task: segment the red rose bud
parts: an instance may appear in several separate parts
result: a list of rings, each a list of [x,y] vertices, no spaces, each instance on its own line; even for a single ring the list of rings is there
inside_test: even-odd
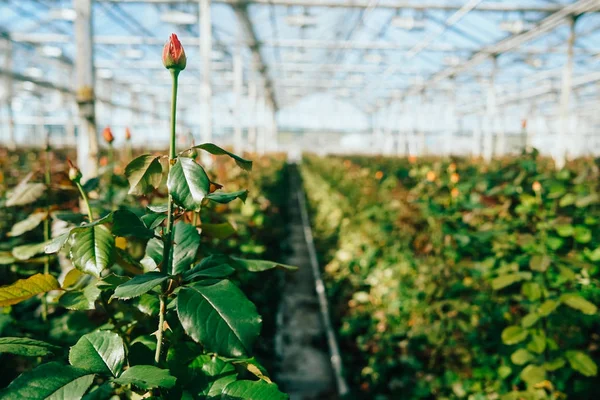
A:
[[[127,140],[131,140],[131,132],[128,126],[127,128],[126,126],[125,131],[125,139]]]
[[[78,184],[81,179],[82,175],[82,174],[80,170],[72,163],[70,159],[67,159],[67,160],[69,167],[68,175],[70,180]]]
[[[168,69],[172,69],[181,70],[185,69],[187,60],[184,50],[176,34],[173,33],[165,44],[163,50],[162,59],[164,66]]]
[[[102,134],[105,141],[110,144],[114,141],[114,137],[111,130],[109,126],[108,126],[106,127],[105,127]]]

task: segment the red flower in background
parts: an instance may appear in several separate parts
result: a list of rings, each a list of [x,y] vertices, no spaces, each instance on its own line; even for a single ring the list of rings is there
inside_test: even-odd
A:
[[[102,133],[103,137],[106,142],[110,144],[114,141],[114,137],[112,133],[111,129],[108,125],[107,127],[105,127]]]
[[[181,70],[185,69],[187,60],[183,47],[176,34],[172,33],[165,45],[163,49],[162,59],[164,66],[168,69],[174,69]]]
[[[131,132],[128,126],[127,128],[126,126],[125,131],[125,139],[127,140],[131,140]]]

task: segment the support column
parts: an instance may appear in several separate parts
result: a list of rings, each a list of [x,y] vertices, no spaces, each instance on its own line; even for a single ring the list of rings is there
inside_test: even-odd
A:
[[[98,139],[96,126],[94,77],[93,60],[92,0],[73,0],[73,6],[76,12],[76,19],[74,23],[76,47],[76,61],[75,59],[77,89],[76,94],[80,123],[78,146],[78,165],[82,172],[84,181],[98,175]]]
[[[498,136],[496,146],[496,155],[500,157],[505,156],[507,148],[506,137],[507,124],[506,121],[507,116],[506,115],[506,110],[504,109],[498,113],[497,122],[501,122],[499,124]]]
[[[233,88],[235,100],[234,109],[234,132],[233,143],[234,153],[241,154],[243,147],[243,137],[242,114],[243,78],[243,70],[241,50],[241,44],[237,44],[236,47],[235,53],[233,57],[233,73],[234,77]]]
[[[424,156],[424,151],[423,147],[425,134],[424,131],[424,115],[425,99],[425,95],[422,90],[418,96],[418,101],[416,105],[415,116],[416,114],[416,131],[414,139],[414,144],[415,149],[412,155]]]
[[[398,142],[397,155],[402,157],[406,157],[408,153],[407,154],[408,138],[408,134],[409,130],[407,120],[407,116],[408,106],[405,97],[400,104],[400,114],[397,121],[398,137]]]
[[[496,98],[495,83],[497,68],[497,55],[492,55],[492,67],[488,84],[485,123],[485,128],[483,146],[483,156],[485,161],[487,162],[491,161],[493,154],[494,130],[494,126],[496,114]]]
[[[472,143],[473,147],[472,152],[472,157],[480,157],[482,153],[481,144],[482,146],[482,137],[481,120],[480,118],[476,116],[475,126],[474,126]]]
[[[393,151],[393,145],[394,147],[391,125],[392,127],[391,121],[394,115],[393,110],[393,103],[387,108],[386,112],[387,114],[385,120],[385,125],[383,129],[383,137],[381,154],[387,155],[391,155]]]
[[[268,118],[269,130],[270,135],[269,136],[269,141],[267,149],[270,151],[278,151],[278,131],[277,127],[276,116],[275,105],[269,100],[269,114]]]
[[[576,17],[572,16],[569,20],[570,33],[567,45],[567,59],[563,69],[560,103],[558,136],[556,141],[554,154],[555,164],[557,169],[562,169],[566,163],[567,149],[566,147],[568,134],[568,118],[572,86],[573,64],[574,46],[576,38],[575,29]]]
[[[449,98],[449,104],[446,113],[446,117],[444,141],[444,155],[448,157],[452,155],[453,148],[454,132],[456,129],[456,87],[454,78],[451,79],[452,84],[452,88],[448,94]]]
[[[257,86],[255,80],[251,80],[248,84],[248,95],[247,97],[248,101],[249,113],[248,138],[247,142],[250,151],[257,152],[257,114]]]
[[[70,99],[66,100],[68,105],[67,110],[67,121],[65,127],[66,139],[67,147],[71,148],[71,147],[75,148],[77,145],[77,139],[75,133],[75,123],[74,121],[77,114],[76,105]]]
[[[12,103],[14,95],[13,86],[13,80],[11,74],[6,74],[4,79],[5,93],[5,100],[7,112],[7,148],[10,150],[16,150],[16,141],[14,117]],[[4,67],[5,71],[12,71],[13,49],[12,41],[7,37],[4,43],[5,54]]]
[[[200,51],[202,62],[202,81],[200,93],[200,102],[202,110],[202,121],[201,125],[203,130],[202,137],[204,142],[212,142],[213,138],[212,117],[212,93],[211,76],[212,64],[211,55],[212,37],[210,0],[199,0],[200,24]]]
[[[257,151],[260,155],[264,154],[266,149],[267,133],[267,120],[266,116],[267,112],[265,94],[263,93],[257,103],[257,116],[259,116],[258,130]]]

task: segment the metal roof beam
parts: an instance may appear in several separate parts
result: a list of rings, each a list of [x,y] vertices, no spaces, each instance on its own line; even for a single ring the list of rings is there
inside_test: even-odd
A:
[[[369,7],[369,0],[251,0],[247,1],[231,0],[211,0],[215,3],[224,3],[234,5],[273,5],[290,7],[295,6],[330,8],[352,8],[365,9]],[[531,4],[525,5],[515,2],[509,3],[501,1],[490,1],[484,3],[477,7],[476,11],[493,12],[537,12],[552,13],[559,10],[564,6],[561,4]],[[377,4],[377,9],[410,9],[426,11],[437,10],[459,10],[464,5],[459,2],[442,2],[407,0],[394,0],[390,1],[382,1]],[[196,0],[95,0],[98,2],[121,3],[178,4],[195,4]]]
[[[255,43],[260,47],[270,47],[320,49],[370,50],[408,51],[414,47],[401,43],[380,40],[372,41],[357,41],[306,39],[284,39],[257,41],[250,39],[245,43],[252,48]],[[155,37],[133,36],[103,35],[95,35],[94,44],[127,46],[137,45],[164,46],[164,40]],[[65,34],[43,33],[23,33],[15,32],[10,34],[13,41],[37,44],[43,44],[52,43],[56,44],[65,43],[70,43],[72,40],[70,36]],[[489,49],[470,46],[459,46],[438,44],[429,46],[421,51],[440,52],[444,53],[469,52],[487,54],[498,54],[497,50],[492,45]],[[567,50],[563,47],[550,46],[546,47],[539,46],[519,49],[514,47],[505,51],[518,53],[542,55],[546,54],[563,53]],[[600,53],[600,48],[575,48],[575,54],[584,55],[595,55]],[[184,45],[198,45],[199,38],[183,35],[180,39]],[[235,44],[232,40],[229,44]]]
[[[490,54],[495,55],[499,55],[508,52],[545,34],[552,31],[565,22],[565,20],[573,15],[579,15],[588,12],[600,10],[600,2],[597,0],[580,0],[567,6],[561,6],[560,10],[538,22],[535,27],[523,33],[512,35],[494,44],[484,47],[470,58],[455,66],[447,68],[435,74],[428,80],[418,85],[414,85],[406,92],[406,96],[410,96],[415,95],[426,89],[428,89],[452,77],[481,64],[486,61],[490,60]]]
[[[264,86],[265,95],[271,103],[272,108],[275,112],[278,108],[277,103],[273,89],[273,85],[268,73],[268,69],[260,51],[260,44],[245,5],[240,5],[234,2],[233,8],[241,28],[244,37],[248,38],[248,45],[252,54],[252,64],[254,69],[262,79]]]
[[[7,76],[15,81],[26,82],[31,82],[39,87],[51,90],[55,90],[68,95],[75,97],[76,92],[73,88],[54,83],[49,81],[37,79],[15,72],[0,68],[0,76]],[[158,119],[163,118],[160,114],[152,112],[152,111],[129,105],[116,102],[111,99],[99,97],[97,95],[96,100],[116,107],[123,108],[157,117]]]

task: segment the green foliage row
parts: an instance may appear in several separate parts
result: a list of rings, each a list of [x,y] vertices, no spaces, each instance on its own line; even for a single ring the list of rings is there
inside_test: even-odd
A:
[[[145,395],[161,398],[287,399],[269,378],[265,365],[272,363],[272,331],[259,338],[263,321],[273,321],[277,298],[278,270],[293,268],[256,257],[281,257],[282,247],[271,245],[286,231],[275,188],[285,183],[284,158],[274,157],[258,159],[259,169],[249,176],[252,163],[209,143],[195,148],[232,160],[213,159],[213,168],[205,170],[197,161],[193,150],[179,155],[169,170],[165,157],[148,154],[135,158],[124,170],[124,177],[113,172],[119,168],[111,162],[98,178],[73,186],[62,172],[53,174],[51,184],[39,182],[36,167],[15,187],[8,190],[1,205],[5,220],[16,222],[2,226],[0,251],[4,287],[0,287],[0,356],[3,360],[3,387],[12,381],[0,394],[0,399],[81,399],[138,398]],[[164,233],[167,226],[167,192],[174,199],[172,240]],[[78,212],[77,188],[90,206],[88,216]],[[215,181],[227,182],[227,193]]]
[[[347,377],[354,387],[356,398],[376,399],[591,399],[600,396],[597,374],[600,335],[598,272],[600,257],[600,170],[594,160],[579,160],[556,172],[550,163],[533,153],[484,165],[480,160],[405,159],[364,157],[305,157],[302,167],[303,180],[313,213],[313,226],[338,329]]]

